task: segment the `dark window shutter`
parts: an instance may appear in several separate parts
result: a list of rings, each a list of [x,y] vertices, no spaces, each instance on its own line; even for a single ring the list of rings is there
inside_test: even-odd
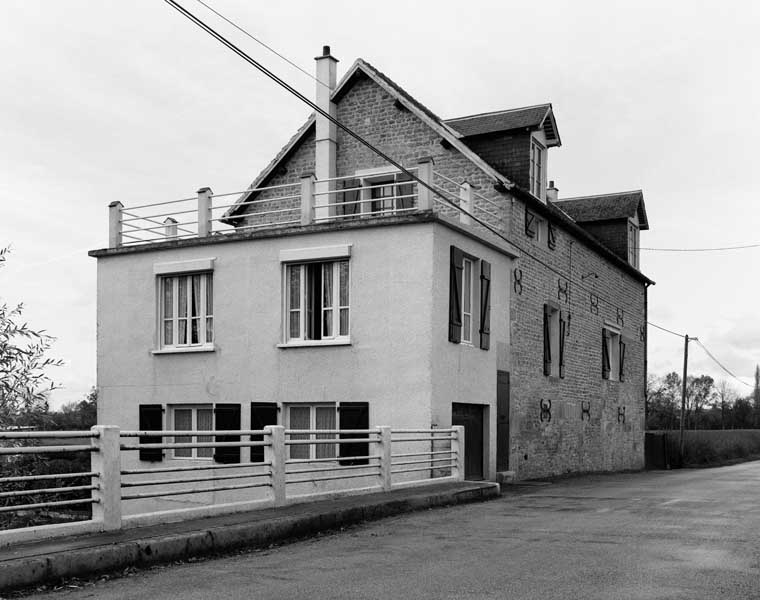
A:
[[[480,348],[486,350],[490,348],[490,319],[491,301],[490,297],[491,283],[491,264],[482,259],[481,264],[480,289]]]
[[[626,345],[623,341],[621,336],[619,347],[619,381],[624,382],[624,369],[625,355]]]
[[[463,270],[463,264],[464,256],[462,250],[451,245],[450,258],[450,276],[449,319],[449,341],[456,343],[460,343],[461,339],[462,321],[462,309],[461,305]]]
[[[415,198],[411,197],[413,193],[413,187],[412,178],[408,175],[404,173],[400,173],[396,175],[397,186],[396,187],[396,196],[409,196],[396,199],[396,209],[409,209],[414,208],[415,202]]]
[[[543,326],[543,353],[544,375],[551,375],[551,364],[552,360],[551,353],[550,322],[550,306],[546,304],[544,305]]]
[[[350,190],[341,194],[341,202],[345,204],[338,206],[336,213],[339,215],[355,215],[360,213],[361,207],[359,202],[360,198],[360,190],[354,188],[360,187],[360,181],[356,179],[348,179],[343,181],[342,188]]]
[[[251,403],[251,430],[262,430],[266,427],[272,425],[277,425],[277,403]],[[264,446],[254,446],[250,448],[251,462],[264,462]],[[263,441],[264,435],[251,435],[251,441]]]
[[[161,404],[155,405],[139,405],[139,430],[144,431],[161,431],[163,428],[163,408]],[[143,449],[139,450],[139,460],[154,462],[161,461],[163,457],[163,449]],[[160,436],[142,436],[138,439],[140,444],[161,444],[163,438]]]
[[[605,379],[609,379],[610,369],[610,359],[608,343],[609,336],[607,328],[603,328],[602,343],[602,377]]]
[[[533,238],[536,234],[536,225],[535,216],[531,212],[526,209],[525,214],[525,232],[527,236]]]
[[[560,312],[559,323],[559,374],[560,378],[564,378],[565,374],[565,349],[566,327],[567,323],[565,313]]]
[[[554,227],[552,223],[548,221],[547,226],[547,241],[548,247],[553,251],[556,247],[556,232]]]
[[[343,430],[358,429],[364,430],[369,429],[369,407],[367,402],[349,402],[347,403],[341,403],[339,409],[339,428]],[[350,459],[346,460],[345,457],[362,456],[368,456],[369,452],[369,444],[361,442],[353,443],[339,444],[339,455],[342,459],[338,462],[342,465],[365,465],[369,464],[369,459]],[[369,434],[340,434],[340,439],[348,439],[367,438]]]
[[[230,430],[240,430],[241,418],[241,409],[239,404],[217,404],[214,410],[215,416],[215,428],[217,431]],[[223,463],[227,464],[240,462],[240,447],[215,447],[214,460],[219,463]],[[240,435],[222,435],[215,438],[217,442],[240,442]]]

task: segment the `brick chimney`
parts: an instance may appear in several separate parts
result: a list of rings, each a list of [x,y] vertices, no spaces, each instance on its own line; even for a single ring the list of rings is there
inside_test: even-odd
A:
[[[316,119],[315,174],[317,181],[315,192],[319,193],[335,189],[335,181],[318,183],[326,179],[336,178],[336,160],[337,130],[336,125],[317,112]],[[331,100],[331,95],[336,86],[336,77],[338,60],[331,55],[329,46],[323,46],[322,55],[315,57],[316,65],[316,105],[335,119],[337,114],[336,107]],[[334,198],[326,194],[320,194],[315,197],[315,218],[325,218],[333,211],[319,206],[335,202]]]
[[[555,202],[558,200],[558,189],[555,185],[555,181],[551,180],[547,189],[546,196],[548,201]]]

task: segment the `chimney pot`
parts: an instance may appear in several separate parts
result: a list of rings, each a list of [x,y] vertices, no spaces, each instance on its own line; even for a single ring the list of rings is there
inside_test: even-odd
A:
[[[322,55],[325,56],[329,56],[330,54],[330,46],[328,45],[324,45]]]

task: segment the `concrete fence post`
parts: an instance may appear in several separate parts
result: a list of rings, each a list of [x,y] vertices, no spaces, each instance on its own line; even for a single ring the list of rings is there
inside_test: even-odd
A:
[[[468,182],[464,182],[460,187],[460,207],[463,211],[460,211],[460,223],[464,225],[472,225],[472,219],[470,215],[473,213],[473,192],[472,187]],[[465,214],[465,211],[471,214]]]
[[[275,506],[280,506],[286,504],[286,461],[285,428],[282,426],[269,426],[264,429],[265,433],[264,439],[269,444],[264,447],[265,451],[265,462],[270,463],[271,480],[273,501]]]
[[[203,187],[198,190],[198,237],[205,237],[209,236],[212,230],[211,215],[211,204],[213,193],[211,189],[207,187]]]
[[[460,481],[464,481],[465,469],[464,453],[465,451],[465,432],[463,426],[453,426],[454,433],[451,445],[452,454],[456,465],[454,469],[454,475],[456,480]]]
[[[301,225],[308,225],[312,223],[314,219],[314,207],[315,203],[314,198],[314,193],[315,189],[314,182],[315,180],[314,175],[310,174],[301,178]]]
[[[418,176],[420,180],[428,185],[432,185],[433,181],[433,169],[434,163],[432,158],[423,158],[418,163]],[[432,209],[433,201],[433,194],[430,189],[418,183],[418,208],[421,210],[428,210]]]
[[[95,436],[91,438],[91,443],[94,449],[91,453],[91,471],[98,474],[91,478],[92,485],[97,486],[91,493],[94,501],[92,505],[92,521],[100,522],[102,531],[120,530],[122,524],[121,503],[121,473],[120,450],[120,428],[115,426],[94,426],[90,429]]]
[[[375,447],[375,455],[379,457],[380,480],[383,491],[389,492],[392,488],[392,475],[391,428],[388,426],[380,426],[376,428],[380,432],[379,442]]]
[[[122,246],[122,214],[123,204],[119,201],[114,201],[109,204],[109,248],[116,248]]]
[[[165,237],[170,238],[177,237],[178,231],[177,222],[173,217],[168,217],[163,221]]]

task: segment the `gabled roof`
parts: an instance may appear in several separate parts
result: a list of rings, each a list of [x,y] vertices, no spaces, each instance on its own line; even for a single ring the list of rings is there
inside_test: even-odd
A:
[[[360,57],[354,63],[338,84],[330,97],[335,103],[349,90],[354,79],[364,76],[369,77],[402,105],[430,127],[452,146],[491,178],[495,184],[500,184],[508,190],[516,185],[491,166],[477,154],[461,141],[461,134],[450,127],[441,119],[392,80]],[[261,185],[266,180],[298,145],[314,125],[315,117],[314,113],[263,171],[258,175],[249,188],[253,189]],[[240,203],[248,199],[249,194],[244,194],[236,201],[235,205],[226,211],[223,218],[234,216]]]
[[[598,221],[635,218],[639,224],[640,229],[645,230],[649,229],[642,190],[637,190],[608,194],[568,198],[557,201],[553,203],[578,223],[586,223]]]
[[[560,146],[561,142],[551,104],[547,103],[533,106],[479,114],[445,120],[445,123],[466,137],[471,136],[520,129],[543,129],[549,146]]]

